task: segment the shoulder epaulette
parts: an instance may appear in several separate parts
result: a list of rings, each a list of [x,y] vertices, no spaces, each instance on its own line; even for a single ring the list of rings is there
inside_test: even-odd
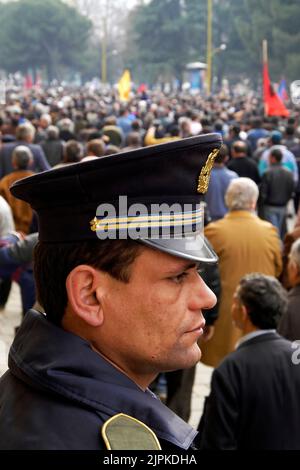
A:
[[[101,430],[102,437],[108,450],[161,450],[161,447],[157,437],[153,431],[146,425],[142,422],[128,415],[121,413],[109,418],[104,424]]]

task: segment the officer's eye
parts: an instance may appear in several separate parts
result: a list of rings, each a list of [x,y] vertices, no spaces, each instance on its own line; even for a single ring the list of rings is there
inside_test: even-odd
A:
[[[178,275],[171,278],[170,279],[176,283],[180,284],[180,282],[181,284],[184,280],[188,275],[188,273],[187,272],[183,272]]]

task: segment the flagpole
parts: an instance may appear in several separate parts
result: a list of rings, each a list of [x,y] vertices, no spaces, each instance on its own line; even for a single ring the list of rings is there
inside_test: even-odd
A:
[[[266,82],[266,69],[268,65],[268,43],[266,39],[264,39],[262,45],[263,65],[263,92],[264,112],[264,116],[266,117],[268,114],[268,108],[266,94],[266,86],[267,86],[265,82]]]
[[[263,65],[268,64],[268,42],[267,40],[263,40],[262,48],[263,52]]]

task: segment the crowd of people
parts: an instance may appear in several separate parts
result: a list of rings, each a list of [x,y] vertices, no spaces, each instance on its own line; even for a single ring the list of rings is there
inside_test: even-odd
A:
[[[36,303],[32,258],[38,235],[37,217],[29,204],[14,197],[9,190],[11,184],[20,179],[47,170],[111,155],[154,145],[210,133],[221,134],[223,144],[213,166],[208,193],[202,198],[205,205],[205,238],[219,257],[218,267],[211,273],[204,272],[202,277],[208,276],[207,283],[217,296],[217,305],[205,313],[207,323],[201,341],[202,363],[216,368],[212,380],[212,390],[199,426],[201,437],[201,448],[273,448],[298,448],[297,439],[282,442],[280,431],[274,431],[279,422],[272,419],[278,405],[288,415],[287,420],[294,426],[292,411],[294,387],[299,383],[299,373],[287,369],[286,362],[292,353],[290,344],[281,337],[291,341],[300,339],[299,305],[300,301],[300,111],[291,108],[291,118],[263,117],[262,101],[254,95],[233,97],[220,94],[209,98],[180,92],[167,94],[149,90],[134,94],[127,103],[120,102],[114,92],[104,93],[82,89],[68,90],[59,87],[46,90],[8,93],[7,102],[0,113],[1,150],[0,157],[1,232],[0,237],[0,305],[4,307],[8,297],[11,281],[16,280],[21,286],[23,314]],[[186,371],[166,372],[167,404],[187,421],[189,417],[191,394],[195,371],[194,367]],[[281,382],[285,372],[291,385],[289,407],[282,406],[272,400],[263,400],[255,391],[261,387],[269,397],[277,384],[279,393],[288,393]],[[265,413],[271,417],[259,436],[257,420],[250,418],[256,400],[260,400],[256,416]],[[269,387],[265,383],[264,366],[269,370]],[[295,225],[290,232],[291,220],[295,215]],[[253,353],[257,361],[250,361]]]

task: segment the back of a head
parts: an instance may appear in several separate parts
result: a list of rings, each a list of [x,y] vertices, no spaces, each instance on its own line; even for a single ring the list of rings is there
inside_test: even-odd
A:
[[[125,116],[128,114],[128,109],[125,107],[121,107],[119,113],[119,115],[120,117]]]
[[[223,122],[221,121],[216,121],[214,127],[215,131],[220,132],[224,131],[223,130]]]
[[[276,329],[280,319],[287,309],[287,293],[276,278],[258,273],[255,273],[244,276],[240,282],[237,294],[240,301],[246,307],[248,315],[252,324],[260,329]]]
[[[131,126],[133,131],[139,131],[142,127],[142,122],[138,119],[134,119],[136,120],[132,121]]]
[[[80,161],[83,155],[83,149],[82,145],[78,142],[74,140],[69,140],[66,144],[64,148],[64,163],[75,163]]]
[[[72,133],[74,130],[74,125],[73,121],[69,118],[64,118],[60,121],[59,121],[58,125],[61,131],[68,131]]]
[[[281,143],[282,137],[282,133],[279,131],[274,131],[271,133],[270,140],[273,145],[279,145]]]
[[[43,126],[41,127],[48,128],[52,123],[52,119],[50,114],[46,113],[45,113],[43,115],[42,113],[40,120],[40,124]]]
[[[241,131],[241,127],[238,125],[233,125],[230,127],[230,131],[234,136],[239,137],[239,135]]]
[[[288,125],[285,130],[285,133],[287,137],[291,137],[295,135],[295,127],[292,125]]]
[[[137,132],[130,132],[127,136],[126,140],[127,146],[133,146],[138,147],[142,146],[141,138],[139,133]]]
[[[90,140],[87,144],[87,155],[93,155],[98,157],[102,157],[104,155],[105,151],[105,146],[102,140],[100,139],[92,139],[94,140]]]
[[[112,115],[113,116],[109,116],[105,118],[104,123],[105,126],[109,126],[111,125],[115,126],[117,125],[117,121],[116,117]]]
[[[256,129],[260,129],[262,126],[262,119],[258,117],[254,117],[251,122],[252,128]]]
[[[275,148],[270,151],[270,158],[274,160],[276,163],[280,163],[282,161],[283,155],[282,151],[279,149]]]
[[[47,128],[47,136],[48,140],[57,140],[59,137],[59,131],[58,127],[51,125]]]
[[[256,203],[258,198],[259,192],[258,187],[254,181],[249,178],[243,178],[237,178],[231,181],[226,192],[225,197],[225,201],[229,211],[248,210],[252,210]]]
[[[35,130],[32,124],[28,122],[21,124],[17,127],[16,132],[16,139],[20,141],[32,142],[34,138],[35,134]]]
[[[19,170],[26,170],[31,163],[33,159],[33,156],[31,150],[27,147],[23,145],[20,145],[16,147],[15,148],[12,155],[12,161],[15,168]]]
[[[241,141],[235,141],[232,146],[232,149],[234,153],[234,156],[246,156],[247,152],[247,147],[245,142]]]

